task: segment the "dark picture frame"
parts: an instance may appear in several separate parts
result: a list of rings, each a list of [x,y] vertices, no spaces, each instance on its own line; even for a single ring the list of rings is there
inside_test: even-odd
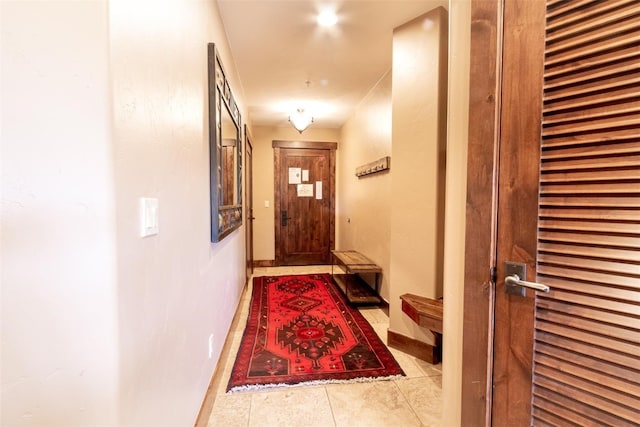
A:
[[[233,95],[231,88],[214,43],[209,43],[207,51],[208,57],[208,90],[209,124],[210,192],[211,242],[218,242],[240,227],[243,221],[242,206],[242,161],[241,116]]]

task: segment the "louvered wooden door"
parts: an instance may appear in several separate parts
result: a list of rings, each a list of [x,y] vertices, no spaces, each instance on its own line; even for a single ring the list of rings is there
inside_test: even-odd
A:
[[[537,262],[537,279],[553,288],[549,294],[538,294],[536,301],[533,388],[533,424],[639,426],[640,422],[640,2],[635,1],[549,2],[547,16]]]
[[[511,258],[534,266],[537,274],[527,278],[551,286],[548,294],[527,291],[527,298],[501,296],[499,287],[496,296],[496,327],[493,410],[494,425],[640,426],[640,1],[549,1],[547,5],[544,56],[538,210],[535,259],[530,259],[527,231],[509,230],[516,235],[507,250],[499,248],[506,243],[499,233],[498,263]],[[516,182],[531,175],[525,167],[520,179],[513,164],[525,165],[505,158],[506,165],[512,164],[507,176],[501,163],[500,187],[505,188],[504,178],[512,180],[500,194],[498,221],[503,208],[510,209],[511,220],[520,217],[524,228],[531,218],[526,212],[514,213],[514,209],[526,208],[526,202],[518,201],[518,193],[511,188],[524,188]],[[509,15],[509,1],[505,5],[505,73],[509,72]],[[503,87],[503,109],[510,110],[509,99],[515,99],[514,88]],[[510,145],[503,139],[518,133],[509,129],[519,124],[503,124],[502,144]],[[525,348],[528,340],[532,340],[533,352]],[[518,118],[516,112],[502,121]],[[531,124],[531,118],[523,117],[523,122]],[[526,326],[533,322],[533,331]]]

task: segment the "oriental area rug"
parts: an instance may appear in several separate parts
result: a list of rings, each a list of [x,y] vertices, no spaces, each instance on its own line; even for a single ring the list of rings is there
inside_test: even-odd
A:
[[[388,349],[376,334],[372,327],[358,311],[350,307],[329,274],[254,277],[249,317],[227,388],[228,392],[276,387],[389,379],[405,375]]]

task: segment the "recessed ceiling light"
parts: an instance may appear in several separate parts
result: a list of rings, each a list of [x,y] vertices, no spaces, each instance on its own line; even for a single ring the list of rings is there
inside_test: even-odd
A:
[[[319,13],[317,19],[317,23],[321,26],[326,27],[330,27],[336,25],[337,21],[338,20],[336,15],[333,11],[329,10],[322,11],[324,12]]]

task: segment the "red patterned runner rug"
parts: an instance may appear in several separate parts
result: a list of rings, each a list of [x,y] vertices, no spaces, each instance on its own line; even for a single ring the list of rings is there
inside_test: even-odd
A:
[[[333,383],[353,380],[362,381],[391,378],[405,375],[387,348],[364,317],[356,310],[349,306],[329,274],[254,277],[250,312],[240,347],[226,391],[248,390],[291,385]]]

